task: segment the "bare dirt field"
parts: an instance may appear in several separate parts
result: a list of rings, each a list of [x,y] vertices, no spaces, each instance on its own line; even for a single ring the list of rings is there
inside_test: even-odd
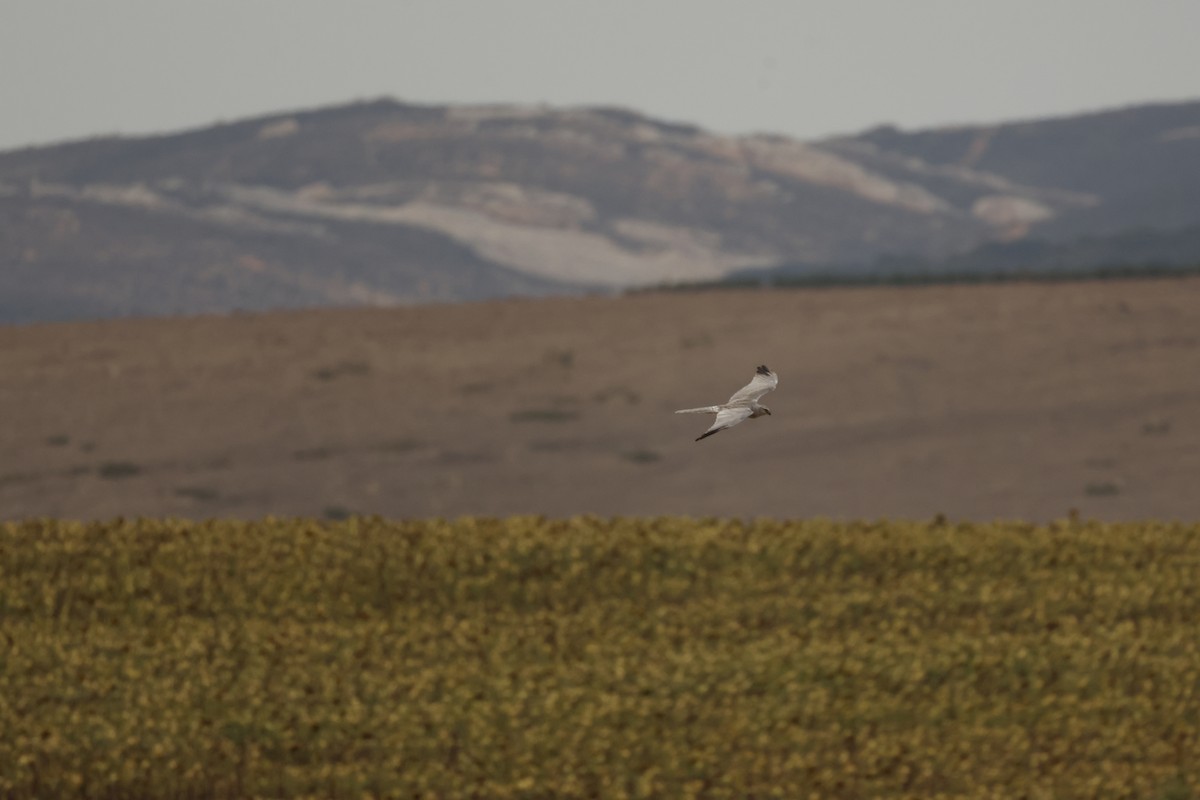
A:
[[[0,328],[0,518],[165,515],[192,517],[377,513],[393,517],[528,513],[662,514],[809,517],[1057,518],[1072,510],[1101,519],[1200,518],[1200,278],[1078,283],[645,294],[620,298],[549,299],[382,310],[339,310]],[[709,418],[671,414],[677,408],[721,402],[747,381],[761,362],[780,374],[779,389],[764,399],[774,413],[696,443]]]

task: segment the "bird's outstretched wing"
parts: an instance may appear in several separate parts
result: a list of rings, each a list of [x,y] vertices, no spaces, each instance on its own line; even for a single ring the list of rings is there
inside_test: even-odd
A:
[[[746,406],[722,408],[717,414],[714,423],[706,432],[695,440],[698,441],[735,425],[749,418],[752,412],[750,408]]]
[[[730,397],[728,404],[733,405],[756,401],[768,392],[776,388],[779,377],[764,365],[759,365],[755,375],[749,383]]]

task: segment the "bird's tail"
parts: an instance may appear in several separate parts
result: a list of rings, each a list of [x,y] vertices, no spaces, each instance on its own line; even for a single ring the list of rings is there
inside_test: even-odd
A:
[[[673,413],[679,414],[700,413],[718,413],[720,409],[718,406],[709,406],[705,407],[677,410]]]

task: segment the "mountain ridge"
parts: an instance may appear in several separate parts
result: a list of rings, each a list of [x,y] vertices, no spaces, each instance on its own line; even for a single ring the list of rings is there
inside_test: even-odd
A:
[[[945,260],[993,243],[1101,237],[1137,228],[1181,229],[1200,223],[1200,102],[1149,105],[1005,125],[964,126],[909,132],[886,126],[809,143],[771,134],[728,136],[618,108],[588,107],[418,105],[379,99],[331,107],[285,112],[151,137],[106,137],[0,152],[0,257],[9,267],[0,278],[0,321],[358,304],[388,305],[621,289],[712,280],[783,265],[870,265],[881,259]]]

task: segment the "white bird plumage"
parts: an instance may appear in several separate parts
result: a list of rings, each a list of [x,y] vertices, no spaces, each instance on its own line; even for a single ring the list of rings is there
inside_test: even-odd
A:
[[[751,381],[744,387],[733,394],[727,403],[705,407],[676,410],[676,414],[699,413],[711,413],[716,415],[713,425],[703,434],[696,441],[738,424],[744,420],[772,414],[770,409],[758,402],[761,397],[778,386],[778,376],[764,365],[759,365]]]

